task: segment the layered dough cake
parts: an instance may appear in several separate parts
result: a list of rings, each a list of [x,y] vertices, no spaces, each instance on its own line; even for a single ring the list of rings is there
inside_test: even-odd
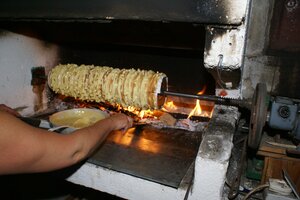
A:
[[[108,102],[112,104],[118,104],[124,107],[133,106],[142,109],[158,109],[158,93],[160,93],[163,80],[167,80],[166,74],[152,71],[135,69],[122,69],[107,67],[106,66],[102,67],[90,65],[85,65],[67,64],[65,65],[59,65],[52,69],[48,77],[48,83],[50,87],[54,92],[69,96],[83,100],[101,102]]]

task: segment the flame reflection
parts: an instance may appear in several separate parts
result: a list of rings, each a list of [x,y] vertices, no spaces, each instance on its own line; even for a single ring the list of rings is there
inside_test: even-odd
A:
[[[135,147],[143,151],[154,153],[158,153],[159,152],[161,148],[160,145],[151,140],[146,139],[142,137],[139,137],[136,133],[136,127],[134,128],[130,128],[126,133],[122,133],[119,131],[114,132],[109,136],[108,140],[112,141],[117,144],[120,145],[127,147]]]
[[[153,142],[153,141],[142,138],[138,138],[140,139],[137,142],[137,147],[142,150],[145,151],[153,153],[155,153],[159,152],[160,148],[161,147]]]
[[[134,130],[134,128],[129,129],[125,134],[123,134],[119,132],[115,133],[112,139],[115,142],[122,145],[127,146],[131,145],[134,135],[135,134],[129,134],[132,133]]]

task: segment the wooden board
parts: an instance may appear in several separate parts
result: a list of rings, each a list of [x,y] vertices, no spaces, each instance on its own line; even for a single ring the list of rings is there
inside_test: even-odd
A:
[[[283,169],[285,169],[288,173],[292,180],[295,184],[299,192],[300,190],[300,159],[287,156],[286,151],[287,149],[283,147],[278,147],[267,143],[265,142],[271,139],[269,138],[264,137],[257,153],[257,155],[263,156],[264,158],[264,165],[263,174],[261,182],[264,183],[268,182],[269,178],[284,179],[283,176]],[[287,143],[288,142],[282,140],[281,142],[283,143]]]
[[[270,177],[271,178],[283,179],[283,174],[282,170],[285,169],[288,173],[292,180],[295,184],[299,192],[300,190],[300,159],[291,160],[282,158],[279,158],[265,157],[264,169],[263,172],[262,183],[266,183]]]

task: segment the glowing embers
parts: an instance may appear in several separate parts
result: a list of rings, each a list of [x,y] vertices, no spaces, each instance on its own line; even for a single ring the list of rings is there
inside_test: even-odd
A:
[[[81,101],[77,99],[71,98],[64,98],[60,95],[63,105],[67,105],[68,108],[74,108],[81,107],[94,108],[99,109],[110,114],[121,112],[126,114],[134,119],[135,124],[147,124],[157,128],[167,128],[182,129],[190,131],[203,131],[206,127],[212,112],[215,103],[204,101],[198,102],[198,106],[195,107],[196,101],[195,99],[191,99],[175,97],[168,97],[167,100],[162,109],[158,110],[141,110],[133,106],[129,106],[125,108],[117,104],[113,105],[108,103],[100,103]],[[122,138],[121,143],[130,143],[129,138]],[[189,113],[190,117],[188,118]]]
[[[126,108],[121,108],[120,106],[120,110],[123,109],[123,110],[128,111],[134,114],[140,118],[140,119],[152,117],[155,118],[156,116],[154,115],[154,111],[149,109],[147,110],[141,110],[137,108],[136,108],[133,106],[129,106]]]

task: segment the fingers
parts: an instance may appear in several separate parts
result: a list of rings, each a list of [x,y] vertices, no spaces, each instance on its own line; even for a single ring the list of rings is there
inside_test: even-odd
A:
[[[131,117],[127,116],[128,125],[128,129],[129,128],[133,126],[133,119]]]
[[[133,119],[131,117],[127,116],[126,115],[126,119],[127,121],[125,127],[122,129],[121,129],[124,134],[129,128],[133,126]]]
[[[115,114],[111,116],[112,121],[113,120],[115,128],[113,129],[116,130],[122,130],[124,132],[131,127],[132,127],[133,123],[133,119],[130,117],[124,114],[118,113],[120,114]]]
[[[121,129],[124,134],[131,126],[132,128],[133,123],[133,119],[130,117],[123,114],[122,114],[124,118],[123,117],[124,121],[124,125]]]

